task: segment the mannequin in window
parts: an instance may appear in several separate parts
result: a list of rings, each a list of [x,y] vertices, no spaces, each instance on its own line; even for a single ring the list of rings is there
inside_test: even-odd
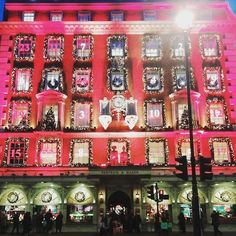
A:
[[[112,150],[110,154],[110,164],[113,165],[117,165],[118,163],[118,151],[116,150],[117,148],[117,146],[112,146],[112,148],[111,146]]]
[[[128,154],[127,154],[125,146],[122,147],[122,152],[120,154],[120,161],[121,165],[127,165],[128,159]]]

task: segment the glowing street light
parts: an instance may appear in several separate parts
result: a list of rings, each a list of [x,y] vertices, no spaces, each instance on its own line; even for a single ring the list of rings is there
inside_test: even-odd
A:
[[[187,98],[188,110],[189,130],[190,148],[191,158],[192,180],[192,209],[193,215],[192,213],[193,219],[193,235],[196,236],[201,236],[202,234],[200,216],[199,201],[197,184],[196,173],[196,161],[194,155],[194,149],[193,130],[192,107],[191,100],[191,96],[190,91],[191,93],[190,71],[189,58],[188,35],[188,31],[190,28],[192,24],[193,20],[193,13],[186,9],[182,9],[184,10],[180,11],[176,18],[175,22],[177,26],[183,30],[184,39],[185,59],[186,76]]]

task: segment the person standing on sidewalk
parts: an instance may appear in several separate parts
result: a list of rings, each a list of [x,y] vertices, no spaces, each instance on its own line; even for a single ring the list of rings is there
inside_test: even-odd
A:
[[[17,212],[15,212],[13,216],[13,227],[11,233],[13,234],[16,229],[17,234],[19,234],[19,213]]]
[[[60,211],[56,218],[56,234],[57,232],[61,233],[63,222],[63,214],[60,212],[62,211]]]
[[[218,236],[218,232],[221,236],[223,234],[219,229],[220,219],[219,217],[219,213],[214,210],[213,211],[211,215],[212,221],[212,222],[214,233],[215,236]]]

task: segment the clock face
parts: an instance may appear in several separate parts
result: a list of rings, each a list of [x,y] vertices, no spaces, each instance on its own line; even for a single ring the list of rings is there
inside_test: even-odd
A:
[[[44,192],[41,196],[41,198],[42,202],[47,203],[51,202],[52,198],[52,194],[49,192]]]
[[[85,199],[85,194],[83,192],[79,191],[80,192],[75,193],[75,200],[78,202],[83,202]]]
[[[112,107],[116,109],[123,109],[125,106],[125,98],[121,95],[116,95],[115,97],[114,95],[111,101],[112,103]]]
[[[10,192],[7,197],[8,202],[11,203],[16,203],[17,202],[19,198],[19,194],[16,192]]]

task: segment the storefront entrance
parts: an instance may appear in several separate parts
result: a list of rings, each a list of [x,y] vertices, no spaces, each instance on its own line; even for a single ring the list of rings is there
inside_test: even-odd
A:
[[[125,214],[129,214],[129,213],[131,210],[131,200],[129,196],[125,193],[122,191],[115,191],[117,192],[113,192],[108,199],[107,205],[107,209],[111,212],[115,212],[118,215]]]

